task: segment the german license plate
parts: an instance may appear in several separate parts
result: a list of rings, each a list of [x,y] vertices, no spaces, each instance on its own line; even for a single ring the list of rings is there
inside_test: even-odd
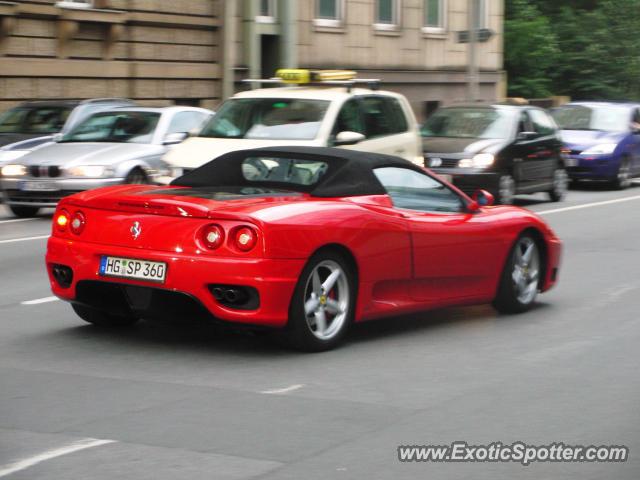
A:
[[[452,175],[446,174],[437,174],[439,178],[449,183],[453,183],[453,179]]]
[[[60,190],[54,182],[40,181],[23,181],[18,183],[18,189],[22,191],[55,191]]]
[[[102,256],[101,258],[99,274],[103,276],[108,276],[143,280],[164,283],[166,274],[166,263],[109,256]]]
[[[578,159],[572,158],[566,158],[565,161],[565,165],[568,167],[573,167],[578,166],[579,162]]]

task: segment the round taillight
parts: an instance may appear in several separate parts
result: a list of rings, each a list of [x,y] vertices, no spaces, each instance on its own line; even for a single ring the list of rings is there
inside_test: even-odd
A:
[[[66,229],[70,221],[70,215],[68,211],[61,209],[57,214],[54,221],[56,226],[59,231],[64,232]]]
[[[242,251],[248,251],[255,247],[257,240],[257,236],[256,231],[249,227],[240,227],[235,233],[235,244],[236,248]]]
[[[205,246],[210,249],[216,249],[221,246],[224,241],[225,234],[223,229],[221,226],[214,224],[205,227],[202,231],[202,240]]]
[[[74,213],[74,214],[70,222],[70,229],[75,235],[80,235],[84,229],[86,222],[85,216],[82,212],[78,211]]]

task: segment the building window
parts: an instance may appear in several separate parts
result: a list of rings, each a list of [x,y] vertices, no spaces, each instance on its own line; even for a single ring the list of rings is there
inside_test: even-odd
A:
[[[385,30],[398,30],[400,23],[400,0],[376,0],[375,5],[375,23],[374,25],[376,29]]]
[[[345,4],[344,0],[316,0],[316,8],[314,22],[315,26],[328,27],[342,27],[343,25],[345,13]]]
[[[446,0],[424,0],[424,25],[423,30],[427,33],[444,33],[446,29]]]
[[[93,0],[62,0],[55,3],[56,6],[64,8],[93,8]]]
[[[258,14],[256,17],[256,21],[260,23],[274,23],[276,20],[276,8],[277,0],[259,0],[259,9]]]

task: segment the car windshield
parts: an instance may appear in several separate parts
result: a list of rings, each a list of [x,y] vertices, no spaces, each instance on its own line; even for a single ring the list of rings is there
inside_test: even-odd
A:
[[[619,132],[628,130],[631,116],[629,107],[620,105],[585,106],[583,105],[567,105],[554,110],[552,114],[556,122],[562,130],[590,130]]]
[[[150,143],[161,114],[156,112],[124,111],[116,112],[103,112],[95,114],[83,121],[75,128],[62,138],[61,142],[100,142],[123,143]]]
[[[72,109],[69,107],[54,106],[50,107],[17,107],[0,114],[0,133],[48,134],[56,133],[60,131],[64,125]]]
[[[271,182],[286,183],[307,186],[317,183],[327,170],[328,166],[327,162],[286,158],[266,157],[249,157],[242,161],[242,173],[245,179],[252,182]]]
[[[225,102],[209,123],[205,126],[200,134],[201,137],[246,139],[289,140],[311,140],[316,137],[322,121],[329,105],[329,101],[300,99],[256,98],[249,99],[233,99]]]
[[[422,136],[427,137],[486,138],[499,139],[508,138],[513,128],[513,114],[505,110],[494,108],[456,108],[443,108],[433,114],[425,123],[421,131]]]

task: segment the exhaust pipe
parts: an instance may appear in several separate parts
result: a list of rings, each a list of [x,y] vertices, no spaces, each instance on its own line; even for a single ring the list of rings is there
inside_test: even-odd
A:
[[[221,301],[225,298],[225,294],[224,290],[220,287],[215,287],[211,290],[214,297],[217,301]]]
[[[241,297],[241,293],[239,290],[233,289],[227,289],[224,293],[224,299],[229,303],[234,304],[239,301],[240,297]]]

